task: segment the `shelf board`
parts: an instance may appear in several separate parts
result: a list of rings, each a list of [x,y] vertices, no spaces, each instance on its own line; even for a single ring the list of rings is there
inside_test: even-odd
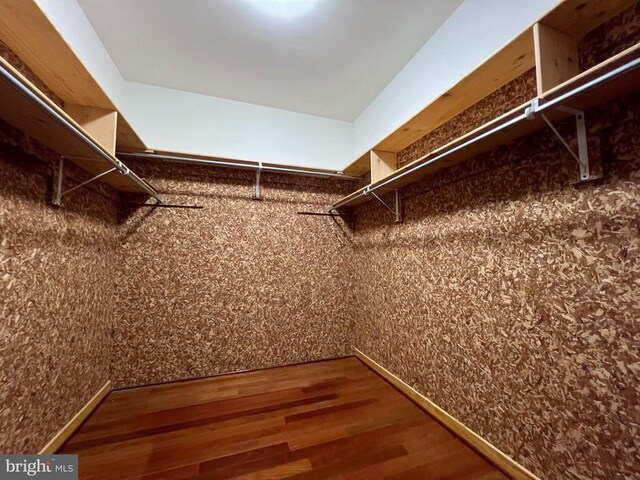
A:
[[[457,151],[455,149],[468,142],[475,139],[496,128],[507,124],[522,115],[531,102],[527,102],[478,128],[433,151],[427,155],[404,166],[376,182],[362,188],[334,203],[333,206],[353,206],[369,201],[373,196],[361,194],[369,187],[376,187],[384,183],[386,188],[395,189],[416,181],[443,169],[532,133],[547,126],[539,116],[531,120],[518,121],[509,127]],[[562,104],[581,110],[587,110],[632,92],[640,90],[640,68],[637,68],[572,97]],[[640,58],[640,43],[624,51],[548,91],[538,99],[541,104],[552,101],[573,90],[629,62]],[[549,110],[544,113],[553,121],[559,121],[571,115],[559,110]],[[448,154],[437,162],[429,163],[435,158],[444,154]],[[418,167],[420,168],[410,173],[405,173]]]
[[[535,67],[533,25],[489,58],[452,88],[445,92],[418,112],[410,119],[370,149],[396,153],[402,150],[513,80]],[[581,0],[566,0],[542,17],[539,22],[576,39],[580,38],[593,29],[634,4],[636,0],[592,0],[588,2]],[[360,176],[370,171],[370,155],[368,149],[343,171],[349,175]]]
[[[0,117],[8,123],[18,128],[45,146],[75,163],[92,174],[98,174],[112,168],[112,164],[98,154],[64,125],[54,118],[41,106],[17,89],[3,76],[0,80]],[[101,145],[76,122],[7,62],[0,57],[0,65],[8,71],[42,101],[82,132],[98,146],[107,152]],[[132,179],[132,175],[123,175],[117,172],[113,172],[99,179],[111,185],[118,190],[132,192],[143,192],[144,190]]]
[[[127,158],[151,161],[163,161],[173,163],[181,163],[223,168],[227,168],[250,171],[254,172],[259,171],[266,173],[286,174],[317,177],[331,177],[349,181],[357,180],[357,178],[346,176],[341,172],[326,169],[287,164],[282,164],[267,162],[252,161],[240,159],[217,157],[189,152],[179,152],[156,150],[148,150],[144,152],[119,152],[118,155],[123,158]]]
[[[299,169],[320,174],[335,174],[337,170],[332,170],[314,167],[310,167],[293,164],[282,164],[270,162],[260,162],[253,160],[214,156],[199,153],[189,152],[179,152],[163,150],[148,150],[148,152],[160,156],[173,156],[183,158],[187,160],[207,160],[229,162],[238,165],[238,168],[242,168],[242,165],[246,165],[247,168],[252,169],[261,165],[263,169],[267,170],[270,168],[284,168]],[[123,157],[126,157],[126,153],[123,151]]]
[[[391,134],[374,146],[371,150],[378,150],[397,153],[429,133],[511,81],[525,73],[534,67],[534,54],[532,36],[532,30],[528,29],[487,60],[479,67],[452,88],[442,94],[426,107],[420,111]],[[354,162],[345,169],[345,173],[357,176],[362,175],[370,170],[370,157],[368,149]]]
[[[111,110],[117,110],[112,102],[34,0],[0,0],[0,39],[61,99],[66,103],[95,107]],[[144,150],[146,146],[119,111],[117,130],[117,142],[119,150]]]

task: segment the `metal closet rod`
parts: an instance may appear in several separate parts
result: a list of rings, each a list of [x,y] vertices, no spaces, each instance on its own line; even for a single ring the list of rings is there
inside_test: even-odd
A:
[[[369,194],[423,168],[447,157],[503,130],[523,120],[530,120],[534,114],[543,112],[548,109],[560,106],[564,102],[579,94],[635,69],[640,67],[640,57],[620,66],[565,93],[552,100],[542,103],[539,97],[533,100],[530,107],[527,107],[523,113],[512,119],[457,146],[405,171],[400,174],[375,185],[369,185],[356,196],[333,204],[327,212],[330,212],[347,204],[356,199]],[[427,159],[432,153],[428,153],[415,161],[418,162]]]
[[[187,157],[166,154],[148,153],[135,153],[119,152],[118,155],[135,158],[148,159],[166,160],[184,163],[239,168],[267,172],[296,174],[308,176],[331,177],[339,178],[347,180],[352,180],[359,179],[359,177],[350,176],[339,172],[325,172],[300,168],[296,168],[269,166],[254,165],[224,160],[216,160]]]
[[[163,203],[163,198],[149,185],[129,169],[126,165],[116,158],[112,156],[107,152],[84,132],[62,115],[31,89],[2,65],[0,63],[0,73],[14,88],[27,97],[41,108],[50,116],[72,133],[97,154],[116,168],[118,172],[130,178],[147,193],[156,199],[159,203]]]

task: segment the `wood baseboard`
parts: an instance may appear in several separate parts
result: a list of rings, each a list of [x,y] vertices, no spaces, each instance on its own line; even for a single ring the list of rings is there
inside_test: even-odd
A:
[[[510,477],[517,480],[540,480],[539,478],[486,440],[463,424],[417,391],[362,352],[356,349],[355,353],[357,357],[401,392],[443,425],[481,455]]]
[[[42,454],[54,454],[66,441],[84,421],[95,409],[101,402],[104,398],[111,390],[111,381],[108,381],[74,416],[47,444],[39,453]]]

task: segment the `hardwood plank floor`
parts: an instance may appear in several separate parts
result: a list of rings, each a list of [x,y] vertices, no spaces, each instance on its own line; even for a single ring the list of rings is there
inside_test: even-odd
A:
[[[340,359],[112,392],[58,453],[78,453],[80,478],[188,479],[404,479],[502,479],[506,477],[356,358]]]

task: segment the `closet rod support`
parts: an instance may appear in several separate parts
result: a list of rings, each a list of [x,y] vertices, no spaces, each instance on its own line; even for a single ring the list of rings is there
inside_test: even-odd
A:
[[[397,188],[394,193],[395,203],[395,223],[397,224],[402,223],[401,208],[401,204],[399,191]]]
[[[401,205],[399,193],[399,189],[394,189],[394,209],[385,202],[373,191],[365,192],[365,194],[370,193],[391,212],[394,216],[394,220],[396,224],[402,223],[401,210]]]
[[[260,160],[258,167],[256,171],[255,190],[254,200],[261,200],[263,199],[261,195],[261,187],[260,180],[262,167],[262,163]]]
[[[341,216],[337,213],[329,212],[318,212],[302,211],[298,211],[297,213],[298,215],[313,216],[324,216],[335,217],[339,217]]]
[[[576,134],[578,146],[578,152],[576,153],[569,143],[563,137],[544,112],[537,112],[540,108],[539,100],[535,99],[525,111],[526,118],[530,120],[534,118],[538,113],[543,120],[562,144],[569,152],[579,165],[580,173],[580,181],[588,180],[590,176],[587,137],[584,111],[561,105],[554,107],[555,109],[567,112],[574,115],[576,123]]]
[[[541,113],[541,117],[564,146],[578,163],[580,170],[580,180],[584,181],[589,179],[590,175],[588,152],[586,129],[584,116],[584,112],[579,111],[578,113],[575,113],[577,139],[578,141],[578,152],[576,153],[566,140],[562,136],[545,114]]]
[[[64,157],[60,155],[59,159],[58,172],[55,195],[53,200],[53,204],[57,206],[61,206],[62,192],[63,185],[64,167]]]
[[[66,190],[62,190],[63,185],[64,173],[64,157],[60,157],[59,164],[58,176],[57,180],[55,197],[53,203],[57,206],[61,206],[61,201],[63,196],[68,194],[84,186],[97,180],[102,177],[119,169],[115,166],[101,173],[96,175],[91,178],[76,185]]]

